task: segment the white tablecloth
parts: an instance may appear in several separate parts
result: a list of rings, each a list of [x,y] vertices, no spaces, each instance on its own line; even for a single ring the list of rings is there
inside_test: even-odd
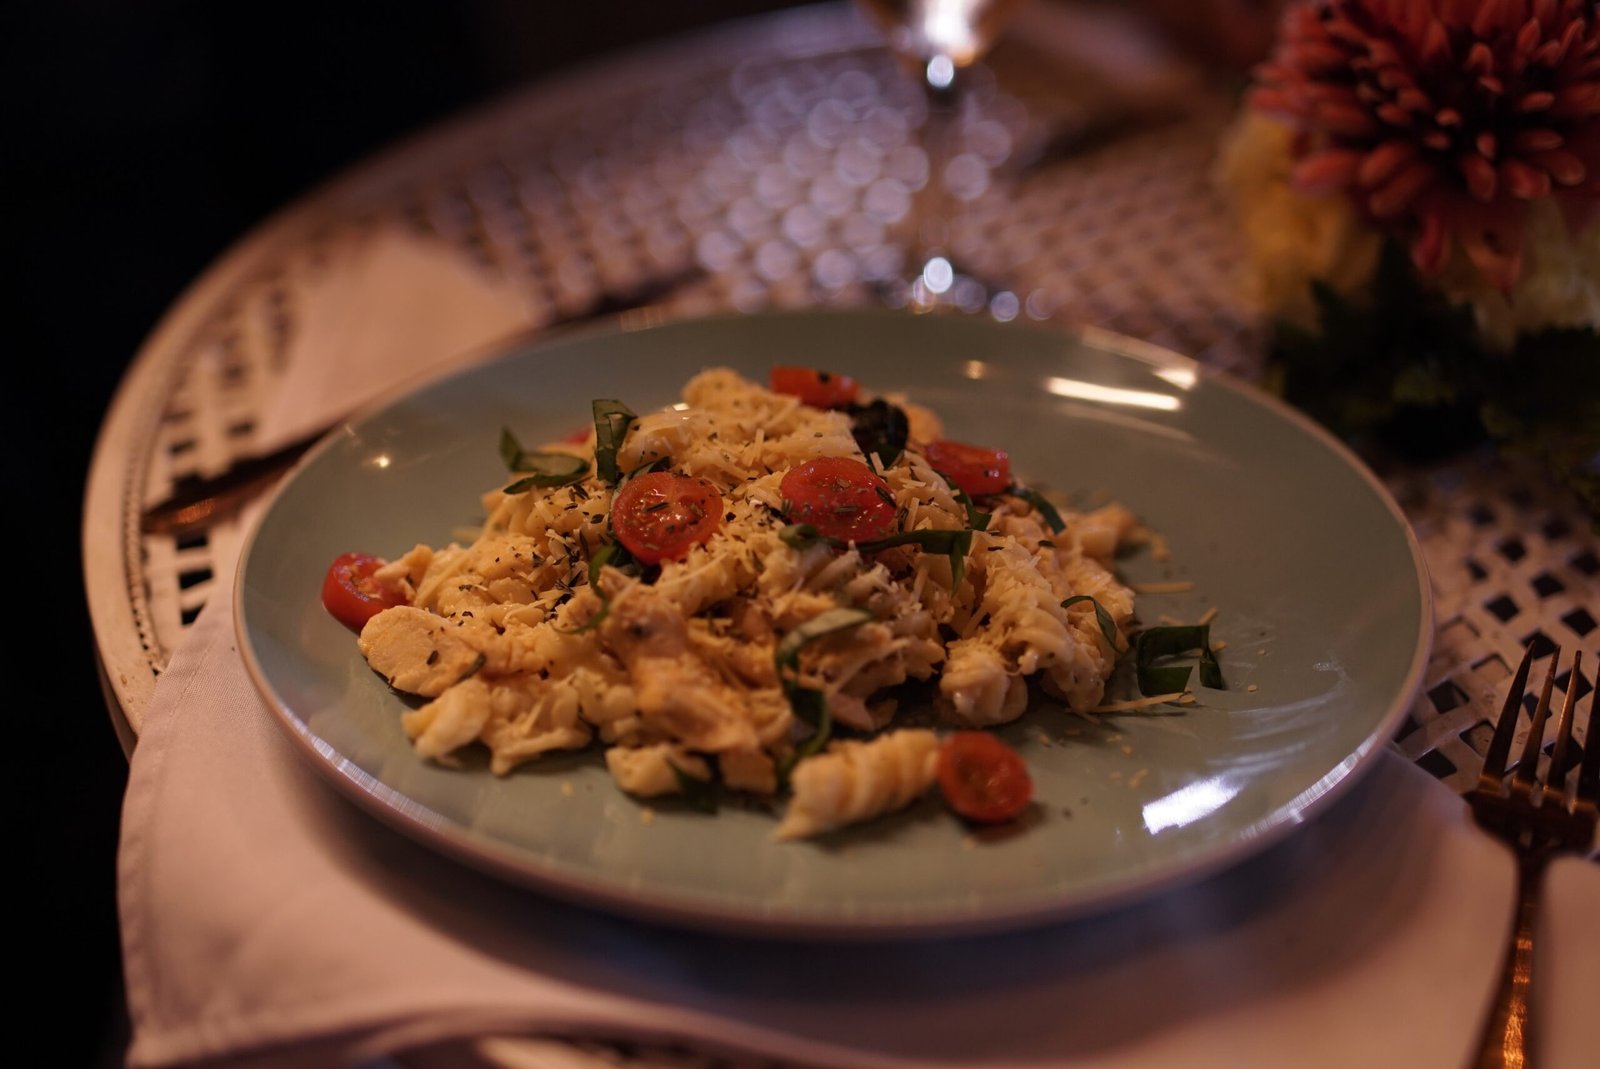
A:
[[[1103,915],[1007,936],[874,945],[769,942],[662,928],[544,898],[449,862],[383,826],[336,794],[291,746],[253,689],[236,649],[228,594],[209,602],[158,685],[132,760],[118,864],[134,1065],[344,1066],[439,1040],[510,1033],[675,1039],[700,1050],[842,1067],[1081,1066],[1391,1065],[1462,1066],[1494,986],[1514,885],[1510,854],[1474,828],[1461,799],[1396,753],[1386,753],[1366,778],[1284,842],[1224,873]],[[1600,867],[1573,860],[1552,869],[1537,981],[1543,1064],[1560,1069],[1593,1066],[1592,997],[1600,982]],[[380,344],[401,373],[448,343],[464,352],[507,326],[481,319],[408,351],[401,339],[340,336],[346,352]],[[300,419],[348,393],[321,372],[288,382],[283,411]]]

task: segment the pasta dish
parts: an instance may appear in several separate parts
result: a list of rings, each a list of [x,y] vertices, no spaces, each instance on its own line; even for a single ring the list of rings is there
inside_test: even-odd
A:
[[[717,367],[693,375],[676,405],[638,415],[618,400],[595,400],[592,429],[530,450],[507,429],[500,440],[508,478],[483,496],[484,520],[474,537],[382,558],[348,553],[329,570],[323,602],[354,631],[366,662],[396,690],[426,700],[403,714],[403,729],[420,756],[445,762],[478,745],[501,776],[548,752],[598,748],[618,788],[637,798],[733,796],[771,800],[775,839],[803,839],[903,808],[938,785],[961,818],[981,822],[1013,819],[1030,801],[1026,765],[988,729],[1022,716],[1031,695],[1084,714],[1103,706],[1108,682],[1134,631],[1134,591],[1113,571],[1113,554],[1141,532],[1134,514],[1118,504],[1068,513],[1014,479],[1004,451],[946,439],[937,414],[905,397],[873,395],[847,377],[805,368],[776,368],[769,385]],[[905,702],[910,689],[933,699]]]

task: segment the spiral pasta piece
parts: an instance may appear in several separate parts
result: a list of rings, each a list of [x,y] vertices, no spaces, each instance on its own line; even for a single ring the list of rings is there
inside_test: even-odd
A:
[[[939,740],[930,729],[899,729],[868,741],[835,742],[826,752],[801,761],[792,774],[793,797],[773,837],[778,840],[806,838],[907,807],[934,784]]]
[[[1138,527],[1130,511],[1115,505],[1065,517],[1066,530],[1054,530],[1033,496],[1005,492],[974,503],[931,464],[923,450],[944,432],[936,414],[896,396],[910,431],[904,449],[862,452],[849,412],[811,407],[724,368],[710,368],[688,380],[676,405],[628,417],[612,458],[623,480],[651,467],[709,481],[720,496],[720,514],[701,539],[646,566],[622,553],[611,505],[617,486],[601,478],[596,434],[542,447],[577,457],[583,469],[555,486],[510,479],[482,494],[482,525],[438,547],[415,543],[378,572],[410,601],[372,617],[357,640],[363,656],[395,689],[430,700],[403,714],[403,728],[419,756],[446,763],[468,745],[486,748],[492,772],[502,775],[549,752],[600,744],[616,786],[640,799],[679,792],[693,781],[753,795],[791,794],[774,838],[805,839],[904,808],[933,784],[938,734],[899,719],[904,685],[929,681],[942,722],[962,728],[986,728],[1023,716],[1037,691],[1081,711],[1097,706],[1133,620],[1133,593],[1112,571],[1112,554]],[[822,540],[791,523],[784,478],[818,456],[859,460],[884,504],[893,504],[892,538]],[[808,634],[843,610],[846,628]]]

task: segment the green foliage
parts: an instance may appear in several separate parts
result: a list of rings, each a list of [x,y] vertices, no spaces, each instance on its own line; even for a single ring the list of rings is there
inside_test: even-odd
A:
[[[1402,247],[1392,242],[1385,250],[1372,288],[1365,300],[1350,300],[1321,285],[1314,292],[1320,320],[1316,332],[1283,323],[1277,326],[1267,385],[1357,447],[1378,446],[1411,459],[1428,459],[1491,441],[1505,452],[1530,457],[1578,494],[1593,515],[1600,520],[1600,335],[1590,328],[1553,328],[1523,335],[1510,352],[1490,351],[1482,344],[1470,309],[1454,306],[1421,283]]]

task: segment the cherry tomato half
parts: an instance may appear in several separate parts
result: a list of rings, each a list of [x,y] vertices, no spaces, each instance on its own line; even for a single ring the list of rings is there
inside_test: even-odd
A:
[[[794,366],[776,366],[771,373],[771,388],[774,392],[796,396],[804,403],[813,407],[828,409],[847,407],[858,395],[858,383],[851,377],[813,368]]]
[[[623,484],[617,492],[612,505],[612,527],[619,541],[635,559],[646,564],[683,559],[694,545],[705,543],[719,527],[723,518],[722,494],[714,485],[705,479],[667,471],[655,471],[634,477]]]
[[[780,491],[786,504],[786,513],[791,522],[812,525],[823,536],[847,541],[862,542],[884,537],[896,532],[897,510],[894,498],[886,482],[863,463],[852,458],[828,456],[814,458],[790,470],[781,481]]]
[[[937,761],[937,778],[946,801],[961,817],[980,823],[999,823],[1013,819],[1021,813],[1032,798],[1032,782],[1025,763],[1018,753],[993,734],[983,731],[959,731],[951,734],[941,743]]]
[[[937,440],[928,444],[923,452],[930,465],[970,496],[977,497],[1001,493],[1013,483],[1008,454],[1001,450],[950,440]]]
[[[328,612],[351,630],[359,632],[368,620],[383,610],[408,603],[408,599],[400,589],[381,582],[373,577],[373,573],[387,562],[368,553],[352,552],[339,555],[330,566],[323,581],[321,599]]]

